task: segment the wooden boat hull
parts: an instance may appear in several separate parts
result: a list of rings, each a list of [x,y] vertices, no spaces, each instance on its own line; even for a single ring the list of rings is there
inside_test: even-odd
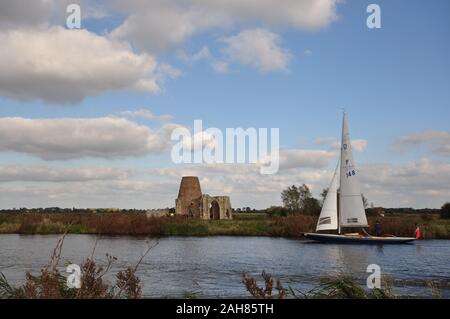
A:
[[[371,236],[353,235],[355,234],[346,235],[322,234],[318,233],[305,233],[304,236],[309,239],[321,242],[328,243],[358,244],[402,244],[414,242],[417,239],[406,237],[383,237]]]

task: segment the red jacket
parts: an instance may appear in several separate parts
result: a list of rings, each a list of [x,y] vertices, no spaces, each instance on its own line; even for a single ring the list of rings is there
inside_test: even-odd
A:
[[[420,239],[421,237],[421,232],[419,227],[417,227],[415,231],[415,237],[416,239]]]

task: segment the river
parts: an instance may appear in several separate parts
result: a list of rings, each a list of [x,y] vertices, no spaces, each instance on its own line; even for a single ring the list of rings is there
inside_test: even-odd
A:
[[[431,289],[423,283],[433,281],[445,287],[441,291],[442,297],[450,299],[450,241],[438,240],[417,242],[413,244],[377,246],[357,245],[318,244],[303,240],[260,237],[170,237],[161,239],[158,244],[143,261],[137,274],[141,279],[144,297],[181,297],[187,293],[194,293],[199,297],[213,298],[218,297],[248,297],[241,280],[241,272],[250,272],[262,283],[260,273],[265,270],[281,280],[284,286],[306,291],[318,284],[320,278],[344,273],[350,275],[363,284],[370,273],[366,272],[368,264],[376,264],[380,266],[382,273],[397,279],[394,291],[400,295],[431,297]],[[35,274],[47,263],[59,236],[0,235],[0,270],[12,284],[17,285],[23,283],[25,272],[29,271]],[[97,262],[105,262],[107,253],[118,258],[112,270],[112,275],[119,269],[134,265],[154,240],[130,237],[99,237],[94,255]],[[81,264],[83,259],[91,255],[97,237],[90,235],[68,235],[65,240],[62,257],[63,266],[67,262]]]

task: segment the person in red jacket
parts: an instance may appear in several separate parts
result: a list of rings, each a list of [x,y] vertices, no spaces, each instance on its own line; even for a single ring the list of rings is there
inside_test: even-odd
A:
[[[415,237],[418,241],[421,237],[421,232],[419,227],[416,223]]]

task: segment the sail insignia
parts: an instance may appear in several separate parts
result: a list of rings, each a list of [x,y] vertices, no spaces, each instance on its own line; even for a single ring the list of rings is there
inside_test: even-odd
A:
[[[324,225],[331,224],[331,217],[323,217],[319,219],[319,225]]]

